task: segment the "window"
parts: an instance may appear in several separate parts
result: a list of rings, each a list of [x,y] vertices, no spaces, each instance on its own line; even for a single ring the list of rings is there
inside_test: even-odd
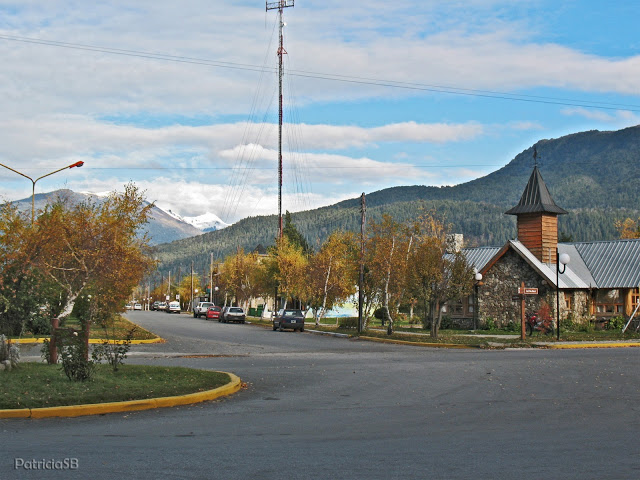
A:
[[[606,315],[616,315],[624,313],[624,304],[623,299],[618,289],[613,289],[611,290],[600,290],[596,292],[595,299],[595,313]]]
[[[633,289],[632,294],[632,309],[636,308],[640,302],[640,287],[638,288]]]
[[[564,292],[564,297],[567,311],[568,310],[572,310],[573,308],[573,292],[566,292],[565,294]]]

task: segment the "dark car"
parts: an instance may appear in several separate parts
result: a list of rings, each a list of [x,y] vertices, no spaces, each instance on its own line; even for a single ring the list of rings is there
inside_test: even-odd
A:
[[[209,306],[207,310],[206,316],[207,320],[212,320],[217,319],[218,321],[222,320],[220,318],[222,309],[220,307],[216,306]]]
[[[160,303],[159,301],[155,301],[150,307],[152,311],[157,311],[159,308]]]
[[[273,319],[273,330],[283,331],[284,328],[302,331],[304,331],[304,322],[305,318],[303,312],[298,309],[285,309],[279,311],[277,315]]]
[[[245,313],[243,309],[239,307],[225,307],[222,312],[221,316],[221,320],[224,324],[232,321],[235,322],[245,323],[245,317],[246,319]]]

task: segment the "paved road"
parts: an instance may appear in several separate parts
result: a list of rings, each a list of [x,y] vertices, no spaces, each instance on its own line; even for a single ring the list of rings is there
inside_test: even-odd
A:
[[[640,423],[640,349],[476,351],[445,350],[381,344],[326,337],[307,333],[279,332],[248,325],[223,324],[153,312],[131,312],[130,318],[168,339],[168,344],[136,347],[129,362],[184,366],[231,371],[248,383],[248,388],[225,400],[186,407],[73,419],[1,420],[0,478],[44,478],[311,479],[373,479],[412,478],[447,479],[579,479],[631,479],[640,477],[639,427]],[[13,470],[14,459],[78,459],[79,470],[52,472]],[[185,358],[184,354],[219,355],[205,358]]]

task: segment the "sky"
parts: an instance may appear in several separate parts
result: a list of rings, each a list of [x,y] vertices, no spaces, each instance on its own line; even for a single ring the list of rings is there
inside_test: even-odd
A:
[[[397,185],[456,185],[498,170],[537,141],[586,130],[615,130],[640,124],[640,38],[637,34],[638,1],[454,0],[445,1],[371,0],[364,2],[297,0],[294,7],[284,9],[283,211],[308,210]],[[259,0],[142,0],[130,1],[108,0],[0,0],[0,163],[34,178],[83,160],[83,168],[66,169],[36,182],[36,194],[66,187],[81,192],[121,191],[126,183],[133,182],[160,207],[188,217],[213,212],[228,224],[249,216],[278,213],[278,84],[277,73],[278,13]],[[0,199],[17,200],[31,196],[31,181],[0,167]]]

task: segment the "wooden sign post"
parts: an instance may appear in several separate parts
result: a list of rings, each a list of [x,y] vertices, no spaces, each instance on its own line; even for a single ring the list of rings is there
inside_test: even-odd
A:
[[[526,336],[526,323],[525,301],[526,295],[538,295],[538,288],[526,288],[524,282],[521,282],[521,286],[518,290],[518,295],[511,297],[515,301],[520,300],[521,306],[521,340],[524,341]]]

